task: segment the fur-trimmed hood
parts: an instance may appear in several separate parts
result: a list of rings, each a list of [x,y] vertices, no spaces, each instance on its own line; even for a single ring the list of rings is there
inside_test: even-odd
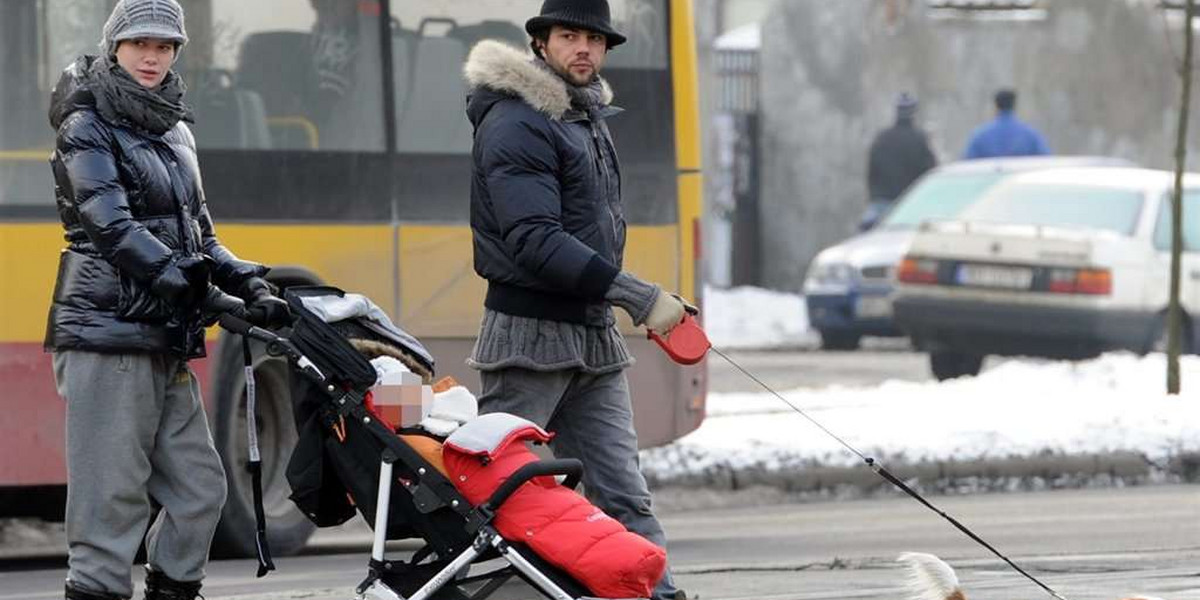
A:
[[[483,40],[472,49],[464,66],[464,75],[472,90],[473,101],[480,89],[490,90],[504,96],[518,97],[535,109],[555,120],[561,120],[572,107],[567,88],[568,82],[535,64],[536,58],[511,46],[495,40]],[[610,105],[613,99],[613,93],[608,83],[601,78],[603,93],[602,105]]]

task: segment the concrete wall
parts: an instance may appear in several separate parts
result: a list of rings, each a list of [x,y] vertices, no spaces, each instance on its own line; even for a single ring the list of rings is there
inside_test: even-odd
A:
[[[1182,54],[1182,19],[1168,19],[1152,3],[1139,0],[1048,0],[1045,20],[991,21],[931,18],[923,2],[908,2],[896,22],[887,23],[886,3],[873,0],[785,0],[774,5],[764,25],[762,62],[763,148],[763,284],[776,289],[799,290],[808,261],[822,248],[850,235],[865,205],[865,156],[871,137],[893,119],[892,97],[900,90],[913,90],[922,100],[920,118],[943,162],[960,156],[972,129],[993,116],[991,97],[997,87],[1011,86],[1019,91],[1018,115],[1041,130],[1056,154],[1106,154],[1128,158],[1150,167],[1172,168],[1179,85],[1176,67]],[[1200,119],[1195,105],[1193,123]]]

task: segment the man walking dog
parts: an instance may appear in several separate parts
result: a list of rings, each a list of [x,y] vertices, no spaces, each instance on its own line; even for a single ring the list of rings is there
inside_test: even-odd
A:
[[[551,446],[556,456],[576,458],[584,463],[584,482],[589,499],[631,530],[666,548],[665,535],[651,508],[651,497],[639,466],[628,384],[623,370],[634,362],[615,324],[612,304],[628,312],[634,322],[664,335],[682,320],[686,304],[679,298],[622,270],[626,231],[621,198],[620,166],[606,121],[622,111],[612,106],[613,92],[599,74],[609,51],[626,41],[613,27],[607,0],[545,0],[540,14],[525,23],[534,57],[495,41],[482,41],[471,52],[464,71],[472,89],[466,112],[475,130],[471,208],[475,271],[488,282],[483,322],[469,365],[481,371],[480,412],[509,412],[526,418],[556,434]],[[667,571],[653,592],[656,600],[686,599]]]

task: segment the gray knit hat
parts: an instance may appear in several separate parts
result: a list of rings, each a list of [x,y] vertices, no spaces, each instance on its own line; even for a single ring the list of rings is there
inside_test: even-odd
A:
[[[139,38],[153,38],[170,40],[181,46],[187,43],[188,39],[185,28],[183,10],[176,0],[120,0],[114,8],[104,27],[102,40],[99,46],[109,55],[114,55],[120,41]]]

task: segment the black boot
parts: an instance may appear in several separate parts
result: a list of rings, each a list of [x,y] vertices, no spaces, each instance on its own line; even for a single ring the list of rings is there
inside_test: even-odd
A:
[[[113,594],[92,592],[75,586],[69,581],[65,585],[65,600],[125,600],[123,597]]]
[[[199,591],[201,587],[201,582],[182,582],[174,580],[146,565],[146,581],[145,600],[195,600],[199,597]]]

